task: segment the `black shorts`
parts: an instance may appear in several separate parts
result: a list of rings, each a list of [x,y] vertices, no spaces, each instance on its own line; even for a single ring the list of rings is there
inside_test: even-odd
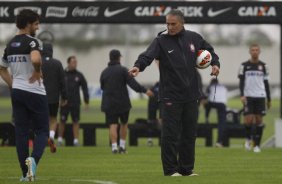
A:
[[[109,124],[117,124],[119,123],[119,119],[121,123],[124,124],[128,123],[129,113],[129,111],[128,111],[126,112],[125,112],[117,114],[108,113],[108,112],[105,113],[106,117],[106,123]]]
[[[263,117],[266,113],[266,109],[265,98],[261,98],[247,97],[246,100],[246,104],[244,106],[244,115],[254,114],[259,115],[263,115]]]
[[[72,120],[73,123],[79,122],[80,118],[80,105],[72,106],[67,105],[62,107],[61,106],[60,113],[60,119],[62,123],[63,121],[63,123],[67,122],[68,117],[69,113],[70,113]]]
[[[57,117],[58,111],[58,109],[59,103],[51,103],[53,104],[48,104],[49,114],[50,117]]]

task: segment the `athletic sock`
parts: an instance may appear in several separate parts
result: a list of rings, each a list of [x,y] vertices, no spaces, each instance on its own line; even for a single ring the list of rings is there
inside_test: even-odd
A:
[[[63,142],[63,138],[62,137],[58,137],[58,142]]]
[[[78,144],[78,139],[76,137],[73,141],[73,144]]]
[[[124,149],[125,149],[126,140],[120,139],[120,147]]]
[[[50,138],[53,139],[54,139],[55,135],[55,131],[54,130],[50,130],[49,135]]]
[[[117,144],[118,143],[112,143],[112,151],[117,150],[118,149]]]
[[[251,140],[252,136],[251,138],[252,130],[252,126],[251,125],[247,125],[245,124],[246,135],[246,139],[249,140]]]
[[[260,146],[262,136],[263,132],[264,124],[258,124],[260,125],[256,125],[255,128],[255,133],[254,136],[255,134],[254,138],[255,146]]]

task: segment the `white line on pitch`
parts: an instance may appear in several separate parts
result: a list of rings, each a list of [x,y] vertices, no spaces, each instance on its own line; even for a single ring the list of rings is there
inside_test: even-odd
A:
[[[40,178],[36,178],[36,180],[43,181],[50,181],[48,180],[52,181],[50,180],[55,181],[60,181],[62,182],[64,181],[75,182],[73,183],[78,182],[94,183],[99,184],[119,184],[112,181],[107,181],[87,179],[52,179],[54,178],[50,179],[44,178],[38,177]],[[19,181],[19,177],[0,177],[0,179],[16,180],[18,179]]]

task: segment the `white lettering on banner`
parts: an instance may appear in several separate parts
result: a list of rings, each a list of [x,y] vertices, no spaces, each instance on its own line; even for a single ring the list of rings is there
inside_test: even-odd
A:
[[[0,17],[9,17],[9,12],[8,14],[9,7],[0,7]]]
[[[29,9],[39,14],[40,16],[42,13],[42,9],[39,7],[26,6],[24,7],[19,7],[14,9],[14,14],[15,16],[19,14],[19,12],[23,10],[24,9]]]
[[[151,6],[146,6],[144,7],[140,6],[135,9],[135,15],[138,16],[166,16],[168,12],[172,9],[172,7],[160,6],[155,6],[149,7]],[[176,8],[180,10],[183,12],[183,13],[185,17],[203,17],[203,12],[202,14],[203,7],[199,6],[200,7],[192,6],[188,7],[184,6],[180,6]]]
[[[233,7],[229,7],[227,8],[216,10],[214,10],[211,8],[210,7],[207,13],[208,16],[211,17],[215,17],[219,15],[224,14],[226,12],[231,10],[232,8]]]
[[[240,16],[256,16],[258,17],[263,16],[267,17],[272,16],[277,16],[275,7],[271,6],[270,7],[268,6],[253,7],[249,6],[250,7],[240,7],[238,10],[239,17]]]
[[[90,7],[85,8],[81,8],[77,6],[77,7],[74,8],[72,12],[72,16],[75,17],[96,17],[98,15],[99,11],[99,7],[90,6]]]
[[[190,6],[192,7],[185,7],[181,6],[176,8],[180,10],[183,12],[185,18],[186,17],[203,17],[203,15],[202,11],[203,7],[196,7]]]
[[[159,6],[155,6],[151,7],[147,6],[144,7],[140,6],[135,9],[135,15],[138,16],[164,16],[172,9],[171,7]]]
[[[128,10],[130,8],[128,7],[124,8],[115,10],[110,10],[109,7],[107,7],[104,13],[104,16],[107,17],[111,17],[121,13]]]
[[[49,6],[46,11],[46,17],[52,17],[65,18],[67,16],[68,8],[69,7],[59,7]]]

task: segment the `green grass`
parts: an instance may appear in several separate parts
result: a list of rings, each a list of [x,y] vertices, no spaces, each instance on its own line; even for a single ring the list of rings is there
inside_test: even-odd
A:
[[[107,129],[97,129],[97,147],[59,147],[57,154],[51,154],[47,148],[38,168],[37,179],[37,183],[57,183],[61,184],[78,183],[84,184],[91,183],[101,183],[101,181],[112,181],[106,184],[118,183],[119,184],[146,184],[148,183],[161,184],[165,183],[176,184],[180,183],[215,184],[276,184],[281,183],[282,179],[281,171],[282,165],[281,149],[264,149],[259,155],[252,152],[246,152],[242,147],[243,139],[231,139],[231,148],[225,148],[221,149],[204,147],[204,139],[197,138],[195,172],[199,173],[201,177],[163,177],[160,156],[160,147],[156,145],[158,140],[154,139],[155,146],[151,147],[147,147],[145,138],[139,139],[139,147],[128,147],[129,154],[125,155],[112,155],[110,149]],[[17,159],[15,147],[0,147],[0,184],[7,184],[17,183],[21,174]],[[81,122],[104,122],[104,115],[100,110],[100,100],[91,101],[91,108],[88,112],[82,111]],[[270,110],[265,118],[266,127],[264,133],[263,140],[265,140],[274,133],[273,126],[274,120],[279,117],[279,100],[274,100],[272,109]],[[146,118],[146,110],[147,100],[132,100],[133,106],[130,117],[130,122],[134,122],[135,118]],[[10,99],[0,98],[0,122],[10,121],[11,109]],[[228,107],[239,109],[241,106],[239,99],[233,99],[228,102]],[[211,113],[211,121],[215,122],[217,118],[213,110]],[[201,106],[199,121],[203,121],[203,110]],[[241,148],[235,148],[238,144]],[[216,140],[216,130],[214,134]]]
[[[152,147],[138,146],[140,147],[130,147],[128,155],[114,155],[110,152],[110,148],[106,146],[98,147],[65,147],[59,148],[57,154],[51,154],[47,148],[44,156],[39,165],[37,172],[37,183],[56,183],[60,184],[79,183],[83,184],[92,183],[101,183],[101,181],[106,181],[119,184],[144,184],[148,183],[161,184],[165,183],[174,184],[182,183],[199,184],[274,184],[281,183],[282,179],[281,171],[282,165],[281,149],[266,149],[258,154],[251,152],[247,152],[242,149],[236,148],[223,149],[211,148],[197,147],[196,154],[195,172],[201,175],[198,177],[163,177],[160,156],[160,148],[156,146]],[[7,184],[17,183],[21,174],[17,160],[15,148],[10,147],[0,148],[0,184]]]

